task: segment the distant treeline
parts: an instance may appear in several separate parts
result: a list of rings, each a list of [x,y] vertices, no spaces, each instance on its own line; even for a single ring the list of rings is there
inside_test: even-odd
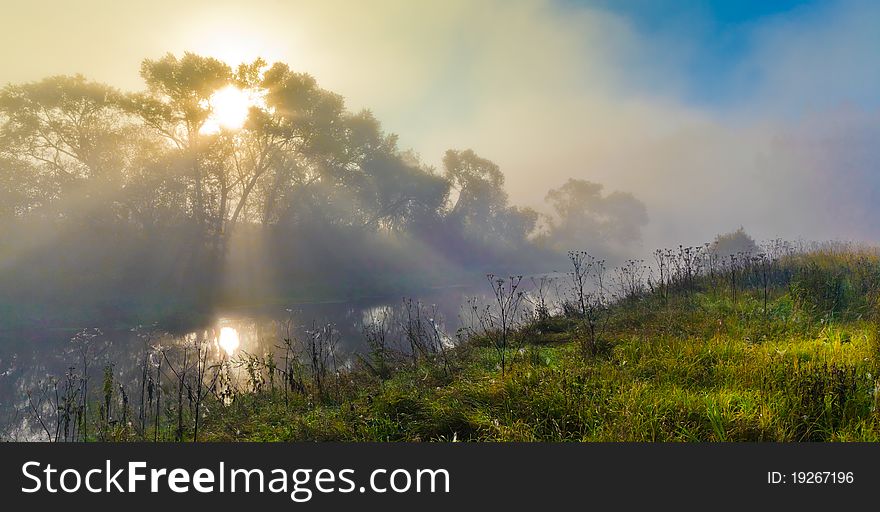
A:
[[[599,256],[614,258],[638,240],[647,217],[644,205],[627,193],[603,194],[602,185],[573,179],[547,194],[551,215],[510,204],[500,167],[470,150],[447,150],[440,170],[427,166],[412,152],[399,149],[396,135],[385,133],[370,111],[349,112],[340,96],[320,88],[312,76],[260,60],[233,68],[219,60],[188,54],[142,61],[143,92],[129,93],[77,76],[54,76],[35,83],[7,85],[0,93],[0,320],[7,325],[75,321],[87,311],[92,318],[153,318],[222,301],[250,301],[282,296],[314,297],[373,293],[453,279],[458,273],[515,267],[521,270],[563,256],[569,247],[586,247]],[[214,128],[212,95],[229,86],[256,95],[242,128]]]

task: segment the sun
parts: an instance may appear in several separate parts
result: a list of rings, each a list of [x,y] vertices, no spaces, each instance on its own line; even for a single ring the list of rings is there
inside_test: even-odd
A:
[[[229,130],[237,130],[242,128],[248,117],[251,107],[264,107],[265,103],[261,94],[253,90],[239,88],[233,85],[229,85],[214,92],[207,101],[206,106],[211,113],[200,131],[205,134],[211,134],[216,133],[224,129]]]

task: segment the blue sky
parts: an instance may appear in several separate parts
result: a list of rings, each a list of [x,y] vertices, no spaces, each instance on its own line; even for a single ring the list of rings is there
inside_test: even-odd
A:
[[[784,27],[799,23],[820,24],[823,17],[833,17],[841,8],[854,3],[842,0],[606,0],[558,0],[561,9],[589,8],[606,11],[624,18],[640,36],[654,47],[673,54],[668,57],[676,66],[668,72],[677,74],[683,82],[682,89],[683,100],[703,105],[736,108],[751,100],[763,78],[761,70],[750,66],[750,60],[762,52],[761,37],[773,32],[775,26]],[[876,95],[862,92],[849,94],[876,105]],[[834,101],[836,89],[829,94]]]
[[[815,0],[647,0],[560,0],[566,3],[594,7],[623,14],[637,23],[642,28],[647,30],[662,29],[674,24],[682,19],[699,17],[720,27],[728,27],[751,22],[765,17],[788,12],[801,6],[820,3]]]

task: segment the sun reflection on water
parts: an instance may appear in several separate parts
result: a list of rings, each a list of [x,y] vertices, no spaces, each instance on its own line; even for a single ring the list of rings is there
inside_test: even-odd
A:
[[[240,345],[240,337],[238,332],[235,328],[229,327],[222,327],[217,340],[219,347],[225,351],[227,355],[232,356],[236,352]]]

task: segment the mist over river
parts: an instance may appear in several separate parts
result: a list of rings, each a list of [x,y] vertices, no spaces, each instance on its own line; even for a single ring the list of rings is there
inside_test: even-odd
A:
[[[306,340],[320,330],[333,339],[335,363],[341,368],[352,365],[357,355],[368,352],[364,334],[364,327],[383,319],[387,323],[390,346],[406,351],[399,321],[406,315],[406,301],[412,301],[410,308],[420,306],[425,321],[433,323],[447,344],[452,342],[465,321],[468,298],[481,295],[486,291],[462,285],[424,290],[418,298],[388,297],[353,300],[237,308],[218,311],[212,321],[173,326],[161,325],[120,327],[82,326],[63,328],[32,328],[20,330],[0,330],[0,430],[13,439],[40,439],[40,429],[33,413],[33,407],[43,407],[54,397],[56,381],[60,390],[68,372],[80,373],[87,364],[91,390],[99,392],[104,367],[112,365],[114,377],[123,386],[139,386],[145,354],[164,349],[169,358],[179,358],[183,347],[191,347],[198,343],[208,347],[210,365],[226,360],[234,361],[245,355],[282,357],[285,338],[291,339],[300,356]],[[244,380],[245,369],[235,366],[232,377]],[[41,389],[48,395],[41,399]],[[84,353],[89,360],[83,362]]]

